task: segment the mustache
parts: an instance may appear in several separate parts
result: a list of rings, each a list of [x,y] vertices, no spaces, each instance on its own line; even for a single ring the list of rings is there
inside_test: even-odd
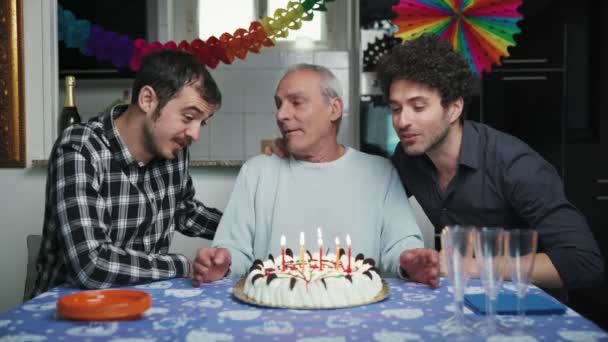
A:
[[[174,141],[183,146],[190,146],[192,143],[192,139],[187,137],[181,138],[176,138],[178,137],[174,138]]]

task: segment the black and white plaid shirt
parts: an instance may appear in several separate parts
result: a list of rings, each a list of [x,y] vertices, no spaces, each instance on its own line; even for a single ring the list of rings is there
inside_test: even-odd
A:
[[[195,191],[188,170],[189,157],[187,149],[182,150],[174,160],[153,160],[145,165],[136,161],[118,135],[114,120],[119,114],[105,113],[83,124],[79,124],[66,129],[53,148],[49,162],[46,191],[46,199],[43,238],[37,262],[38,277],[32,295],[37,295],[65,281],[75,286],[86,288],[105,288],[115,285],[123,285],[176,277],[189,276],[189,261],[184,255],[167,253],[175,230],[187,235],[213,239],[222,212],[206,207],[194,198]]]

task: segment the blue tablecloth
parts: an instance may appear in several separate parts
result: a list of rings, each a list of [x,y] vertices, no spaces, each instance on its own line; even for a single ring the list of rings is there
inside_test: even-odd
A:
[[[453,312],[451,289],[443,279],[441,288],[436,289],[396,279],[386,279],[391,287],[389,298],[379,303],[346,309],[326,310],[294,310],[261,308],[241,303],[231,295],[235,280],[227,279],[194,289],[188,279],[174,279],[134,287],[149,292],[153,298],[152,306],[141,319],[135,321],[115,322],[75,322],[56,319],[56,301],[60,296],[79,291],[72,288],[58,287],[0,315],[0,341],[68,341],[77,340],[100,341],[274,341],[387,341],[392,342],[446,340],[436,322],[452,316]],[[585,341],[608,340],[608,334],[569,308],[565,314],[530,316],[534,321],[529,335],[520,340],[528,341]],[[516,326],[515,316],[498,316],[499,321],[506,326]],[[466,293],[479,293],[484,292],[477,281],[471,281]],[[466,317],[472,321],[481,321],[484,317],[465,309]],[[513,341],[511,336],[491,336],[487,341]],[[530,292],[545,294],[539,288],[531,287]],[[514,291],[513,287],[506,283],[503,291]]]

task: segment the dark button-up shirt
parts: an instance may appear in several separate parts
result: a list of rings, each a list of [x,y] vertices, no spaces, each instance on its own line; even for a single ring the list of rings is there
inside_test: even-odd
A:
[[[43,238],[37,264],[39,274],[33,294],[39,294],[51,287],[67,281],[79,287],[98,288],[137,283],[167,278],[188,276],[189,270],[189,261],[184,255],[167,253],[175,230],[189,236],[196,236],[213,239],[221,215],[219,211],[205,206],[194,198],[195,191],[188,170],[188,152],[185,148],[172,160],[153,160],[147,164],[136,162],[119,135],[113,120],[121,113],[101,115],[84,124],[75,125],[66,129],[53,147],[48,170]]]
[[[537,229],[539,236],[539,251],[547,253],[568,290],[598,284],[603,278],[603,261],[597,245],[583,216],[565,197],[562,181],[553,166],[519,139],[481,124],[465,120],[457,172],[444,193],[440,190],[437,171],[427,155],[407,156],[398,144],[392,159],[408,195],[415,197],[435,227],[437,233],[446,225],[461,224],[490,227],[519,228]]]

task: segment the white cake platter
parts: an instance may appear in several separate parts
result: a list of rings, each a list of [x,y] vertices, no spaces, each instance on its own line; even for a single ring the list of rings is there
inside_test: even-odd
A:
[[[371,301],[351,305],[328,307],[300,306],[294,306],[274,305],[263,303],[258,302],[251,298],[246,295],[244,291],[244,285],[247,278],[241,278],[235,285],[233,289],[233,295],[239,300],[248,304],[259,306],[277,308],[310,310],[311,309],[333,309],[353,307],[371,304],[382,301],[388,297],[390,291],[390,287],[386,281],[382,280],[383,285],[381,290]]]

